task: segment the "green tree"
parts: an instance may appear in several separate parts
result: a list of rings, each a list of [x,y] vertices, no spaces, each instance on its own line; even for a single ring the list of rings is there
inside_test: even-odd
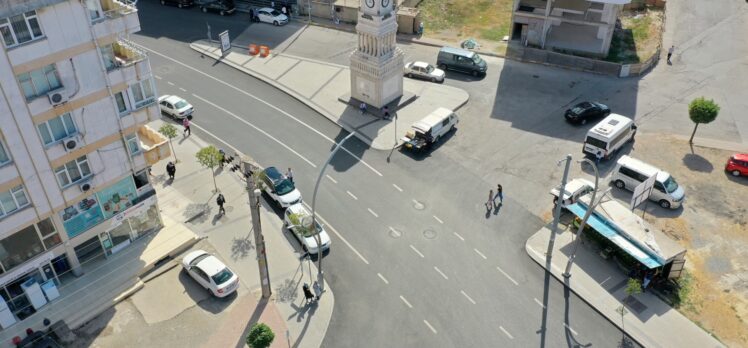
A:
[[[631,346],[626,337],[624,322],[624,315],[628,313],[625,307],[625,302],[633,295],[638,294],[642,292],[642,287],[641,282],[637,279],[633,278],[629,278],[625,290],[627,297],[624,301],[624,304],[618,307],[616,311],[621,315],[622,325],[622,338],[621,347],[627,347]]]
[[[273,340],[275,336],[271,329],[266,324],[262,323],[257,323],[252,326],[246,338],[246,342],[249,347],[254,348],[265,348],[269,347]]]
[[[709,123],[715,120],[721,108],[712,100],[708,100],[703,97],[700,97],[693,100],[689,105],[689,118],[696,124],[689,140],[690,145],[693,143],[693,139],[699,124],[704,123]]]
[[[215,178],[215,173],[214,168],[219,165],[223,158],[221,154],[217,148],[211,145],[199,150],[196,154],[197,161],[203,166],[210,169],[213,177],[215,191],[218,192],[217,186]]]
[[[173,125],[169,123],[165,123],[160,127],[158,131],[163,135],[168,138],[170,145],[171,150],[175,160],[175,163],[178,163],[178,158],[177,160],[176,154],[173,147],[172,140],[174,138],[177,136],[177,129]]]

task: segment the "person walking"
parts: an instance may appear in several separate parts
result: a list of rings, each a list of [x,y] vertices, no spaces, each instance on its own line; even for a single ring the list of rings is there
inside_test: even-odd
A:
[[[487,202],[486,203],[486,208],[489,213],[492,210],[494,201],[494,196],[492,188],[490,191],[489,189],[489,197]]]
[[[390,118],[389,108],[386,104],[383,108],[384,119],[387,120]]]
[[[303,291],[305,298],[305,303],[307,303],[307,304],[314,299],[315,296],[314,295],[310,289],[309,285],[306,282],[303,286]]]
[[[499,205],[503,205],[503,189],[502,185],[498,184],[497,183],[497,188],[496,195],[493,200],[494,205],[496,205],[495,202],[496,198],[498,198],[500,200]]]
[[[600,162],[603,157],[603,154],[601,150],[598,150],[596,154],[595,155],[596,165],[599,165]]]
[[[182,123],[184,128],[183,133],[183,135],[187,136],[191,135],[190,124],[189,118],[185,117]]]
[[[315,281],[312,287],[314,291],[316,297],[315,298],[316,301],[319,301],[321,297],[322,291],[321,287],[317,281]]]
[[[220,159],[219,164],[221,168],[223,168],[225,163],[226,163],[227,158],[224,150],[223,149],[219,149]]]
[[[225,200],[224,196],[220,193],[219,192],[216,202],[219,208],[219,214],[221,215],[225,215],[225,210],[224,206]]]
[[[361,114],[365,114],[366,112],[367,106],[365,102],[361,102],[360,106],[359,104],[359,109]]]
[[[251,6],[249,9],[250,21],[253,22],[254,22],[255,17],[254,10]]]
[[[674,52],[674,45],[673,45],[668,49],[667,58],[667,63],[672,65],[671,58]]]
[[[289,166],[287,173],[286,172],[286,176],[292,183],[294,182],[293,173],[292,169]]]
[[[175,165],[173,162],[169,161],[166,166],[166,170],[168,175],[171,180],[174,180],[176,168],[175,169]]]
[[[282,14],[286,15],[288,19],[288,17],[289,15],[286,4],[284,3],[281,8],[281,10]]]

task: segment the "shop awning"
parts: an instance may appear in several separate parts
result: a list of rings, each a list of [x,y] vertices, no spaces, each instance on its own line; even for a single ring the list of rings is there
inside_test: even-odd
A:
[[[593,212],[588,219],[587,224],[589,226],[605,237],[641,263],[650,269],[660,267],[664,265],[656,256],[652,255],[643,248],[639,247],[638,245],[627,238],[624,234],[619,231],[616,225],[604,217],[600,216],[597,212]],[[566,208],[577,216],[583,218],[588,208],[587,206],[579,202],[565,206]]]

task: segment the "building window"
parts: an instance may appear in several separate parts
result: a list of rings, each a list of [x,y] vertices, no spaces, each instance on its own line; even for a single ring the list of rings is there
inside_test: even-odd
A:
[[[112,43],[111,44],[100,47],[100,50],[106,70],[109,71],[116,69],[118,65],[115,59],[115,56]]]
[[[37,127],[44,144],[49,145],[71,136],[77,133],[77,129],[70,113],[66,113],[42,123],[38,124]]]
[[[133,134],[127,135],[126,134],[125,138],[130,155],[134,155],[139,154],[141,150],[139,146],[139,140],[136,134],[134,132]]]
[[[16,211],[29,205],[30,204],[23,186],[20,185],[6,191],[0,192],[0,217],[6,216]]]
[[[57,177],[60,187],[64,188],[70,185],[81,181],[88,178],[91,174],[91,170],[85,155],[84,155],[55,169],[55,173]]]
[[[61,244],[61,239],[52,222],[48,217],[47,219],[40,221],[37,225],[38,230],[41,238],[46,249],[48,250],[57,245]]]
[[[0,165],[3,165],[10,162],[11,160],[9,155],[2,141],[0,141]]]
[[[9,48],[30,41],[44,37],[38,21],[37,16],[35,11],[28,11],[28,12],[7,18],[0,19],[0,33],[2,35],[5,46]]]
[[[88,9],[90,17],[92,21],[96,21],[102,17],[102,12],[99,5],[99,1],[97,0],[85,0],[86,8]]]
[[[27,100],[33,99],[39,96],[45,95],[51,91],[62,87],[56,68],[54,64],[50,64],[40,69],[18,75],[17,77]]]
[[[127,100],[124,94],[124,92],[119,92],[114,94],[114,97],[116,101],[118,111],[121,116],[125,115],[128,111]]]
[[[130,86],[135,104],[135,109],[140,108],[154,101],[155,95],[151,79],[146,79]]]
[[[19,265],[41,253],[45,250],[34,225],[31,225],[7,237],[0,242],[0,246],[5,252],[0,254],[0,261],[7,271]]]

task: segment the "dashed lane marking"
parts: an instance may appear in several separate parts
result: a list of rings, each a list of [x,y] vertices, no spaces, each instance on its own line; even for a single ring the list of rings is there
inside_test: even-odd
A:
[[[159,80],[160,80],[162,79],[163,78],[158,75],[154,75],[155,78]]]
[[[413,251],[417,253],[420,257],[425,258],[425,256],[415,247],[411,244],[410,247]]]
[[[187,92],[187,90],[183,88],[180,87],[179,90],[183,92]]]
[[[167,81],[167,84],[171,85],[169,86],[174,86],[174,83],[173,83],[169,81]]]
[[[518,282],[517,282],[510,276],[498,266],[496,268],[507,278],[513,283],[516,285],[518,285]]]
[[[544,309],[547,307],[540,301],[536,298],[534,298],[534,301],[540,306]]]
[[[434,266],[434,269],[446,280],[448,280],[447,274],[446,276],[438,267]]]
[[[410,308],[412,309],[414,307],[401,295],[399,296],[402,301]]]
[[[437,332],[435,328],[426,320],[424,319],[423,321],[428,328],[435,334],[437,334]]]
[[[338,183],[335,179],[330,176],[326,174],[326,177],[331,181],[336,184]]]
[[[462,290],[460,291],[462,295],[468,299],[471,303],[475,305],[476,303],[469,295]]]
[[[474,248],[474,251],[484,259],[488,260],[487,259],[487,257],[482,253],[478,250]]]
[[[396,188],[399,192],[403,192],[403,189],[401,188],[397,185],[393,183],[392,186]]]
[[[569,331],[573,333],[573,334],[578,336],[578,333],[573,329],[566,323],[564,323],[564,325]]]
[[[318,167],[312,162],[299,153],[294,150],[287,145],[263,130],[251,123],[243,119],[230,111],[199,96],[193,93],[192,96],[199,99],[208,104],[222,111],[238,120],[243,123],[253,128],[285,148],[306,162],[314,168]]]
[[[501,326],[499,326],[500,330],[507,336],[511,339],[514,339],[514,337],[505,329]]]
[[[348,191],[346,191],[349,196],[351,196],[354,200],[358,200],[358,199],[354,194],[347,190]]]
[[[433,218],[438,222],[441,224],[445,223],[441,220],[441,219],[434,215],[433,214]]]
[[[369,262],[362,256],[360,252],[349,243],[338,231],[321,216],[318,214],[316,214],[316,217],[320,219],[326,226],[330,230],[348,246],[365,264],[369,265]],[[307,203],[304,202],[304,204],[311,212],[311,207],[309,207]]]
[[[454,235],[458,237],[461,241],[465,241],[465,239],[459,234],[457,232],[453,232]]]
[[[391,232],[396,236],[394,237],[400,237],[402,234],[398,231],[393,228],[393,227],[390,226],[388,227]]]
[[[372,210],[373,209],[368,208],[367,209],[373,216],[378,218],[380,216]]]
[[[378,277],[386,284],[389,284],[388,280],[380,273],[377,273]]]

